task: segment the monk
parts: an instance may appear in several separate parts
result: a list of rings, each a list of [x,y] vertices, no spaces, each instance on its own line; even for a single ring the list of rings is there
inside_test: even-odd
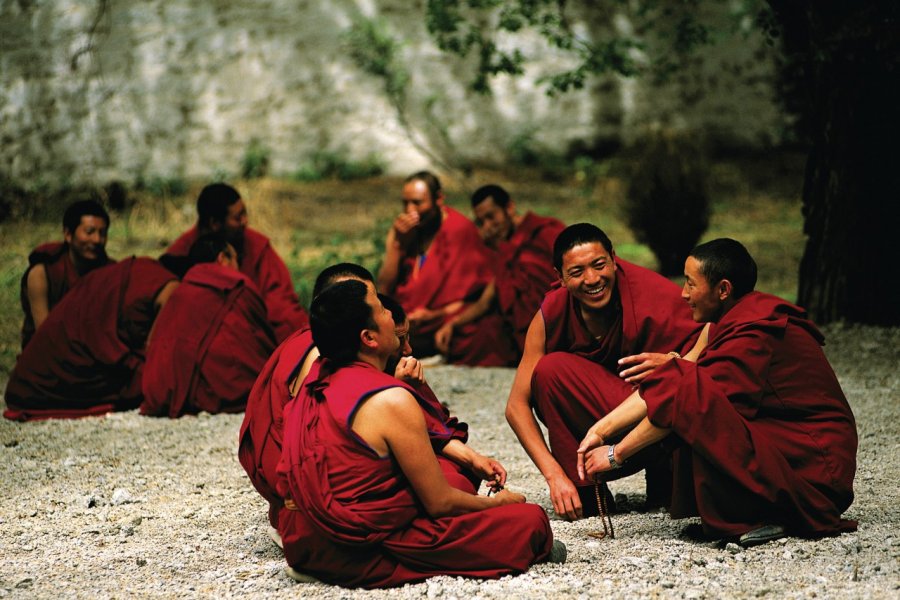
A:
[[[506,408],[507,420],[535,465],[546,479],[555,512],[569,520],[598,514],[593,481],[580,478],[576,470],[576,451],[581,440],[593,424],[627,398],[636,383],[652,368],[670,360],[698,328],[680,297],[678,286],[660,275],[616,257],[611,241],[601,229],[583,222],[566,228],[554,243],[554,265],[562,286],[548,293],[528,330],[524,353],[517,370]],[[648,505],[667,504],[670,478],[667,455],[656,453],[634,461],[628,474],[648,465]],[[550,445],[549,449],[538,424],[538,418],[547,426]]]
[[[91,200],[73,202],[66,210],[63,219],[63,242],[53,242],[40,245],[32,251],[28,258],[29,265],[22,278],[20,298],[24,314],[21,337],[23,350],[36,330],[46,319],[50,311],[75,284],[88,272],[114,261],[107,257],[105,250],[110,219],[108,214],[100,204]]]
[[[565,228],[564,224],[555,218],[539,216],[529,210],[524,216],[517,213],[515,202],[503,188],[497,185],[486,185],[476,190],[471,199],[476,225],[486,245],[490,248],[494,277],[484,289],[478,300],[442,325],[435,337],[438,349],[446,353],[455,330],[493,310],[500,310],[505,330],[516,340],[517,358],[521,357],[527,330],[546,293],[557,280],[553,265],[553,244],[558,234]]]
[[[397,299],[406,311],[412,324],[412,345],[423,355],[430,356],[438,351],[435,335],[439,330],[479,297],[492,278],[489,255],[474,225],[460,213],[445,205],[442,189],[438,177],[424,170],[409,176],[402,187],[404,212],[397,217],[387,235],[384,260],[378,275],[378,290]],[[453,338],[446,346],[445,356],[450,363],[476,366],[509,366],[515,361],[515,348],[510,336],[504,332],[502,320],[498,313],[486,313],[480,318],[454,329]]]
[[[709,339],[695,361],[676,359],[657,367],[641,381],[640,389],[599,421],[588,431],[578,450],[578,469],[584,476],[609,475],[644,449],[672,436],[682,443],[676,452],[674,497],[670,511],[674,519],[699,515],[705,537],[734,539],[743,546],[751,546],[789,535],[817,537],[856,529],[857,523],[840,517],[852,502],[858,440],[855,419],[837,379],[822,350],[823,336],[802,309],[774,296],[753,291],[758,271],[754,260],[739,242],[725,237],[697,246],[686,260],[683,295],[696,321],[709,323],[701,334]]]
[[[208,233],[224,232],[227,240],[237,251],[240,271],[248,276],[264,299],[270,324],[276,335],[276,341],[281,342],[295,331],[308,323],[308,315],[301,305],[295,292],[289,271],[283,261],[275,251],[267,237],[248,226],[248,215],[243,200],[234,188],[224,183],[214,183],[205,187],[201,192],[197,202],[198,223],[174,242],[160,260],[172,268],[180,277],[189,263],[178,259],[188,255],[191,246],[199,236]]]
[[[194,263],[157,318],[152,342],[148,347],[143,379],[143,399],[140,406],[140,414],[174,418],[203,411],[214,414],[221,412],[230,413],[243,411],[252,385],[275,346],[274,334],[267,321],[265,305],[251,280],[238,270],[237,253],[221,234],[205,234],[192,245],[189,257]]]
[[[541,507],[524,503],[524,497],[500,487],[493,470],[478,475],[490,483],[494,496],[481,496],[453,487],[444,475],[430,442],[424,413],[431,409],[412,388],[383,372],[389,359],[400,347],[393,320],[371,287],[353,280],[336,283],[319,294],[311,305],[311,324],[314,342],[322,355],[295,400],[288,407],[279,485],[286,498],[279,525],[288,564],[296,571],[347,587],[379,588],[397,586],[439,575],[494,578],[520,572],[550,556],[553,541],[548,519]]]
[[[281,541],[275,529],[278,523],[278,513],[283,505],[283,499],[276,490],[277,477],[276,468],[281,455],[283,440],[283,413],[285,405],[295,396],[319,354],[314,344],[309,326],[305,326],[295,332],[277,347],[261,369],[251,389],[239,435],[238,458],[256,489],[269,503],[270,536],[280,547]],[[356,279],[374,285],[374,279],[367,269],[351,263],[341,263],[324,269],[316,279],[313,291],[314,298],[329,285],[347,279]]]
[[[55,418],[74,418],[136,408],[141,400],[141,378],[146,346],[156,316],[178,285],[176,277],[154,259],[132,257],[118,263],[99,268],[87,274],[54,308],[19,357],[9,379],[5,394],[7,408],[4,413],[5,418],[22,421]]]

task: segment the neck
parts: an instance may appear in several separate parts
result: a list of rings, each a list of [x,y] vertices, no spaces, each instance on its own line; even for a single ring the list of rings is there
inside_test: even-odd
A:
[[[71,246],[69,246],[68,251],[70,259],[79,275],[83,275],[90,270],[101,261],[99,259],[95,261],[88,261],[75,254]]]
[[[357,360],[371,365],[380,371],[384,371],[387,365],[388,357],[382,357],[378,355],[362,352],[357,355]]]

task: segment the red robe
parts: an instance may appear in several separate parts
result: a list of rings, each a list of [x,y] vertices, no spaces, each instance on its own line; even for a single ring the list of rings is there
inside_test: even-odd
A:
[[[675,485],[672,515],[677,518],[699,514],[708,533],[738,535],[766,524],[783,524],[793,535],[814,536],[856,529],[856,522],[840,519],[852,501],[858,439],[854,416],[821,347],[823,337],[801,309],[771,295],[753,292],[743,297],[711,328],[708,345],[695,364],[677,359],[659,368],[642,383],[641,390],[652,424],[671,429],[685,444],[675,456]]]
[[[51,242],[39,246],[32,251],[28,258],[29,264],[21,280],[21,286],[20,299],[24,314],[21,337],[23,350],[34,334],[35,326],[27,291],[27,278],[32,268],[38,264],[43,264],[47,275],[48,291],[48,308],[52,309],[62,298],[82,277],[78,272],[68,252],[68,245],[64,242]],[[105,261],[97,264],[96,268],[115,262],[107,257]]]
[[[254,285],[245,275],[214,263],[203,263],[191,268],[159,314],[151,343],[148,348],[143,380],[143,398],[140,408],[141,414],[176,418],[184,414],[231,412],[243,411],[252,385],[275,346],[274,335],[266,319],[266,308]]]
[[[281,510],[279,527],[289,565],[324,581],[350,587],[379,588],[397,586],[439,575],[495,578],[522,571],[548,555],[553,537],[546,514],[541,507],[531,504],[509,505],[453,517],[431,518],[426,514],[409,483],[394,460],[380,458],[351,431],[350,421],[357,407],[371,395],[388,388],[403,387],[417,398],[425,412],[432,410],[413,389],[366,363],[354,363],[305,385],[286,416],[281,485],[300,510]]]
[[[309,328],[303,328],[292,335],[277,348],[261,370],[250,392],[239,436],[239,460],[257,491],[270,503],[269,518],[272,525],[277,527],[278,513],[284,502],[277,490],[277,466],[282,454],[285,406],[291,399],[289,385],[296,378],[314,344]],[[427,384],[416,384],[415,388],[431,407],[425,414],[430,437],[437,452],[453,438],[466,443],[468,426],[449,414],[448,410],[441,404]],[[319,369],[317,362],[313,370]]]
[[[507,241],[501,243],[495,255],[494,268],[496,275],[497,299],[501,314],[517,343],[519,355],[523,352],[527,330],[544,297],[558,277],[553,266],[553,247],[556,237],[566,226],[556,218],[538,216],[529,211]]]
[[[617,319],[602,341],[596,340],[584,324],[578,305],[565,288],[560,287],[547,295],[541,307],[546,332],[545,355],[536,365],[532,379],[532,399],[536,413],[547,427],[551,451],[570,479],[579,486],[593,485],[591,481],[578,479],[576,467],[576,451],[587,430],[598,420],[620,404],[634,389],[619,376],[618,358],[647,351],[663,353],[680,349],[702,327],[692,320],[690,309],[681,297],[679,287],[659,274],[617,258],[617,270],[614,301],[620,308]],[[640,467],[642,460],[632,460],[630,471],[616,471],[619,477]],[[647,461],[654,459],[659,453],[647,452]]]
[[[175,277],[155,260],[148,258],[131,258],[88,273],[56,306],[19,357],[10,377],[5,394],[7,406],[4,417],[16,420],[28,420],[52,418],[72,418],[135,408],[141,400],[141,371],[144,361],[144,347],[155,317],[155,300],[161,289]]]
[[[489,252],[473,223],[457,211],[449,207],[444,207],[445,217],[416,274],[414,267],[417,261],[423,260],[418,256],[408,256],[401,262],[397,285],[392,294],[408,313],[418,308],[439,309],[456,301],[474,302],[493,277]],[[502,320],[497,313],[488,313],[481,318],[456,329],[452,339],[448,358],[451,363],[475,366],[511,366],[515,359],[514,342],[504,330]],[[412,346],[426,354],[434,352],[433,334],[454,314],[425,325],[411,327],[411,335],[415,340]]]
[[[269,320],[278,342],[282,341],[295,331],[308,324],[308,316],[305,310],[300,304],[294,289],[290,274],[282,259],[277,254],[266,236],[248,227],[244,231],[244,242],[239,256],[240,270],[253,282],[265,301]],[[167,250],[167,254],[175,256],[184,256],[188,254],[191,246],[198,239],[198,229],[194,226],[177,239]]]

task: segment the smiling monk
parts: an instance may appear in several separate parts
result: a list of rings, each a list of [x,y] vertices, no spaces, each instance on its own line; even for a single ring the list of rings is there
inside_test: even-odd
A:
[[[566,227],[555,241],[553,261],[562,286],[548,293],[528,330],[522,359],[519,365],[506,407],[506,417],[529,456],[545,477],[556,513],[570,520],[597,514],[592,481],[577,477],[576,450],[589,427],[628,397],[636,383],[657,366],[669,361],[699,326],[692,321],[690,312],[681,299],[678,286],[659,274],[617,258],[607,234],[592,224],[582,223]],[[648,503],[660,505],[668,502],[667,458],[657,453],[632,462],[628,474],[661,461],[660,476],[648,476]],[[549,449],[539,427],[538,418],[547,426],[549,437]]]

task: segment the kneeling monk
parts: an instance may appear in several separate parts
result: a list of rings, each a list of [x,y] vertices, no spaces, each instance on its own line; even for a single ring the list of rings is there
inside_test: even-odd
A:
[[[4,416],[9,419],[26,420],[53,418],[72,418],[137,408],[141,395],[141,372],[144,362],[144,350],[156,315],[179,283],[175,276],[154,259],[133,257],[92,271],[73,287],[52,311],[20,355],[10,376],[5,395],[7,406]]]
[[[452,487],[445,478],[429,440],[423,410],[431,409],[411,388],[382,371],[400,345],[391,315],[383,306],[373,289],[357,281],[345,281],[331,286],[312,301],[311,322],[313,337],[322,357],[295,400],[288,407],[285,424],[285,442],[279,471],[285,475],[279,484],[287,497],[280,524],[286,557],[292,568],[327,581],[350,587],[389,587],[441,575],[495,577],[522,571],[551,554],[552,534],[546,514],[539,506],[524,503],[524,497],[502,489],[493,497],[480,496]]]
[[[640,390],[593,426],[579,449],[579,471],[590,475],[615,469],[640,450],[674,433],[684,444],[675,454],[672,517],[700,516],[706,537],[733,537],[746,547],[785,535],[820,536],[856,529],[856,522],[840,518],[852,501],[858,439],[854,416],[821,347],[823,336],[801,309],[774,296],[752,291],[756,281],[756,264],[743,246],[732,239],[718,239],[696,247],[686,261],[683,295],[697,322],[711,322],[703,332],[709,341],[695,363],[678,358],[656,368],[641,383]],[[619,443],[608,444],[634,425]]]
[[[184,414],[231,412],[243,412],[252,385],[275,346],[274,334],[267,321],[265,304],[251,280],[239,271],[236,251],[221,235],[209,234],[200,237],[192,246],[189,257],[194,264],[157,318],[152,341],[148,348],[143,380],[143,398],[140,408],[141,414],[176,418]]]

